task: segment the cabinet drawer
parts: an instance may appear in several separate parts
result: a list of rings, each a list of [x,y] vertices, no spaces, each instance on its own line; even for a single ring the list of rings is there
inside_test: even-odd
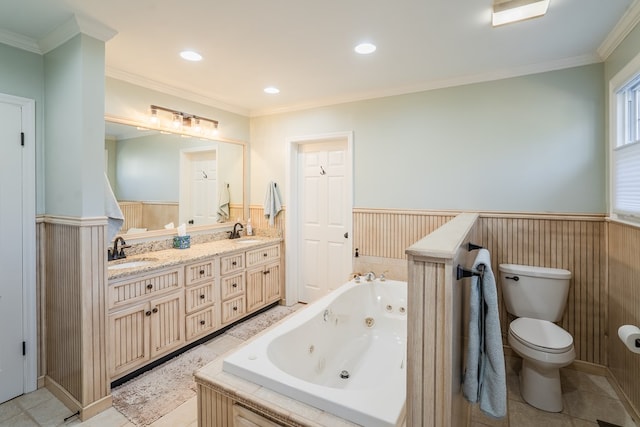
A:
[[[247,267],[255,266],[256,265],[275,260],[280,258],[280,245],[276,245],[258,249],[252,250],[246,252],[246,259]]]
[[[181,270],[175,270],[167,271],[153,275],[146,275],[137,279],[123,281],[109,284],[108,289],[108,308],[110,309],[122,306],[142,299],[154,295],[179,289],[182,287],[182,283]]]
[[[245,266],[245,258],[244,253],[234,254],[235,255],[224,256],[220,258],[220,274],[223,275],[238,271],[243,270]]]
[[[237,274],[221,278],[221,299],[226,300],[243,294],[245,290],[245,274],[246,273],[242,272]]]
[[[186,286],[193,284],[198,283],[205,280],[211,279],[215,276],[214,264],[214,260],[211,260],[202,262],[189,265],[185,267],[185,280]]]
[[[203,284],[186,288],[185,292],[186,294],[186,312],[191,313],[211,304],[215,301],[215,283],[212,281]]]
[[[246,311],[245,306],[245,296],[241,296],[221,303],[222,311],[222,324],[232,322],[240,318],[244,315]]]
[[[188,341],[211,332],[215,329],[216,324],[215,319],[215,307],[213,305],[205,309],[189,315],[186,318],[186,339]]]

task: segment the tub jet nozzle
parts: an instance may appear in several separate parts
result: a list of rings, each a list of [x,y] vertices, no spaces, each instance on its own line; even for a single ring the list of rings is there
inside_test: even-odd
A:
[[[348,371],[346,370],[342,370],[340,374],[340,378],[344,379],[348,379],[350,375]]]

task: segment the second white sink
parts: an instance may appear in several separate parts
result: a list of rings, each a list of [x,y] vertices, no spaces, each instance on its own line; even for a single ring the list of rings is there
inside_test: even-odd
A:
[[[135,260],[119,262],[115,264],[109,265],[108,266],[108,270],[123,269],[128,268],[141,267],[155,262],[157,260],[151,260],[147,259],[145,260]]]

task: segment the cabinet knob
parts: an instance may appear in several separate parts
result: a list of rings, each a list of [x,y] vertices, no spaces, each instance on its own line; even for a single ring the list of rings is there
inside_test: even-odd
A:
[[[201,275],[204,275],[205,273],[205,269],[204,271],[203,269],[199,271],[200,276]]]
[[[201,299],[205,299],[205,295],[203,294],[201,294],[200,297]]]
[[[146,311],[145,314],[146,316],[150,316],[151,315],[151,311]]]
[[[266,253],[264,253],[263,256],[266,257],[269,255]]]
[[[205,320],[201,320],[199,323],[201,324],[199,325],[205,325],[206,324]]]
[[[152,310],[153,313],[157,313],[158,312],[158,308],[156,307],[155,306]]]
[[[232,263],[233,266],[236,266],[237,264],[236,260],[235,262],[234,260]]]
[[[233,288],[237,288],[238,284],[237,286],[237,283],[233,283],[232,286]]]
[[[234,311],[237,311],[238,309],[239,308],[235,306],[231,309]]]
[[[270,272],[271,271],[267,270],[262,273],[265,275],[266,275],[270,273]]]
[[[149,283],[149,285],[148,283],[146,287],[147,289],[151,289],[153,288],[153,284]]]

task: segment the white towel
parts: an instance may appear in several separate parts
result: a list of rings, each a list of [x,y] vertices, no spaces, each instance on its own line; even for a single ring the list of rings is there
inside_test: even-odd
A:
[[[281,196],[280,198],[279,190],[276,183],[272,181],[268,184],[265,198],[264,207],[264,215],[269,221],[269,225],[272,226],[274,225],[275,218],[282,209]]]
[[[474,262],[473,270],[478,271],[480,265],[484,265],[484,273],[481,280],[476,276],[472,277],[470,283],[470,307],[469,334],[463,388],[464,395],[471,403],[480,402],[480,408],[485,414],[497,418],[506,416],[507,405],[506,390],[506,376],[498,307],[496,283],[494,275],[492,271],[489,251],[485,249],[480,249]]]
[[[120,230],[124,222],[124,216],[110,185],[107,175],[105,172],[104,198],[105,210],[105,214],[107,218],[107,242],[111,242]]]
[[[229,220],[230,214],[230,197],[229,184],[225,183],[221,192],[220,191],[219,203],[219,207],[217,212],[218,218],[218,222],[225,222]]]

